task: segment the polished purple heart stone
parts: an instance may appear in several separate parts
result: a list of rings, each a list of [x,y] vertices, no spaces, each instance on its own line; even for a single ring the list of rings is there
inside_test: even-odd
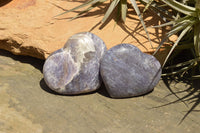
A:
[[[100,69],[101,75],[107,90],[111,97],[116,98],[120,98],[136,96],[142,95],[152,91],[159,81],[161,77],[161,66],[158,60],[153,56],[142,52],[136,47],[130,44],[121,44],[114,47],[113,47],[105,53],[101,61],[101,65]]]
[[[106,50],[106,47],[103,41],[97,36],[89,32],[83,32],[74,35],[68,39],[68,40],[64,46],[64,47],[56,51],[49,56],[45,62],[43,69],[44,79],[47,85],[53,90],[61,94],[78,94],[90,92],[95,90],[99,88],[101,82],[100,79],[100,75],[99,71],[100,67],[100,61]]]

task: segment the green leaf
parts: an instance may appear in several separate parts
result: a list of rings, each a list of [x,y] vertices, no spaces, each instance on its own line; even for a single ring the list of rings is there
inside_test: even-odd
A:
[[[121,18],[123,22],[125,22],[127,14],[127,8],[128,10],[127,5],[127,0],[120,0],[121,12]]]
[[[57,17],[64,14],[71,12],[84,7],[98,2],[99,1],[101,0],[90,0],[88,1],[83,4],[81,4],[81,5],[71,9],[62,13],[55,16],[53,17]]]
[[[79,13],[77,13],[79,14],[74,17],[69,20],[73,20],[79,17],[83,14],[86,13],[99,5],[108,0],[99,0],[99,1],[93,4],[86,9],[82,11]]]
[[[113,0],[110,5],[105,14],[102,20],[102,23],[106,23],[105,22],[114,10],[115,8],[118,4],[120,0]]]
[[[94,8],[96,7],[91,6],[89,7],[88,8],[84,10],[79,13],[78,12],[78,16],[77,14],[76,16],[71,18],[70,20],[73,20],[79,17],[83,14],[89,11]]]
[[[145,7],[143,11],[143,13],[148,9],[154,0],[149,0]]]
[[[192,76],[191,80],[200,79],[200,75],[194,75],[196,76]]]
[[[200,10],[200,1],[198,0],[196,0],[195,7],[196,9]]]
[[[153,48],[153,46],[151,42],[149,34],[147,30],[143,19],[139,9],[135,0],[130,0],[133,7],[136,12],[136,13],[138,16],[143,27],[145,31],[147,36],[152,48]]]
[[[162,46],[167,39],[171,36],[186,28],[189,24],[188,23],[184,23],[184,24],[179,23],[174,27],[173,28],[173,29],[167,33],[165,38],[163,39],[162,40],[155,52],[152,54],[155,55]],[[172,47],[173,49],[173,46]]]
[[[172,14],[167,10],[166,11],[165,5],[160,5],[161,2],[159,2],[153,1],[150,6],[149,8],[152,10],[150,11],[152,11],[156,14],[163,19],[163,21],[167,22],[165,21],[169,20],[171,20],[176,17]],[[148,4],[150,0],[139,0],[140,2],[144,4]]]
[[[162,2],[166,3],[168,5],[179,12],[184,13],[182,14],[193,16],[197,16],[196,11],[196,9],[194,7],[188,6],[174,0],[162,0]]]
[[[162,24],[154,26],[151,27],[153,28],[159,28],[171,25],[175,23],[175,21],[172,21]]]
[[[162,68],[165,69],[170,69],[174,68],[183,67],[190,64],[200,61],[200,60],[199,56],[198,58],[192,59],[188,61],[183,62],[178,64],[166,67]]]
[[[162,24],[155,26],[151,26],[154,28],[159,28],[171,25],[176,24],[180,25],[180,24],[184,23],[183,24],[187,22],[194,22],[192,21],[190,16],[185,16],[185,17],[177,19],[177,20],[167,22],[167,23]]]
[[[179,23],[174,26],[170,31],[165,34],[169,37],[170,37],[170,36],[175,34],[184,29],[188,24],[189,23],[184,22],[186,23],[181,24],[183,23]]]
[[[176,46],[177,46],[179,42],[182,38],[187,32],[187,31],[191,30],[190,29],[193,25],[194,24],[189,24],[181,33],[176,41],[172,47],[170,51],[165,59],[164,64],[163,62],[163,66],[164,66],[167,60],[173,51]]]
[[[198,58],[200,55],[200,22],[199,22],[195,24],[194,27],[194,43],[195,53]]]
[[[153,54],[154,55],[157,53],[164,43],[168,38],[167,35],[164,39],[163,38],[161,42]]]
[[[164,73],[160,76],[166,76],[175,75],[181,73],[190,69],[197,65],[196,61],[195,63],[190,64],[190,65],[180,69],[181,70],[174,71],[170,73]]]
[[[175,48],[175,50],[180,50],[193,48],[194,44],[195,43],[186,43],[188,44],[177,45]],[[161,48],[170,49],[173,47],[171,46],[166,45],[166,46],[161,47]],[[179,44],[181,43],[180,41]]]

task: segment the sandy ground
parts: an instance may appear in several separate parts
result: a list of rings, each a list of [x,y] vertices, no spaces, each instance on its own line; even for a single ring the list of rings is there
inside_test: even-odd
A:
[[[20,56],[15,56],[7,52],[0,50],[0,133],[198,133],[200,129],[200,117],[199,113],[200,107],[198,104],[199,98],[192,95],[188,95],[189,93],[185,91],[176,94],[180,97],[187,97],[182,99],[193,98],[185,103],[181,102],[176,102],[168,104],[179,99],[168,89],[163,80],[155,87],[154,91],[144,96],[124,99],[111,99],[106,92],[104,87],[102,86],[99,91],[89,94],[74,96],[66,96],[58,95],[49,90],[43,79],[42,70],[43,62],[44,61],[28,57]],[[175,84],[173,83],[170,88],[175,92],[187,89],[189,85],[182,83]],[[194,104],[198,105],[186,116],[187,113],[193,106]],[[185,115],[186,117],[182,122]],[[166,104],[170,105],[162,106]]]

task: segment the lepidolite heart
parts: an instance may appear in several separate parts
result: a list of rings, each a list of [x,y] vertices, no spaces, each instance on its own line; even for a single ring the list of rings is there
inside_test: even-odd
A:
[[[97,36],[89,32],[83,32],[74,35],[68,39],[68,40],[64,46],[64,47],[56,51],[49,56],[45,62],[43,69],[44,79],[47,85],[53,90],[61,94],[79,94],[93,91],[97,89],[100,85],[101,81],[100,80],[99,67],[100,69],[100,61],[106,50],[106,47],[103,41]]]
[[[154,56],[143,53],[136,47],[132,45],[128,44],[121,44],[112,48],[105,53],[102,59],[100,69],[101,75],[107,90],[111,97],[116,98],[120,98],[136,96],[142,95],[151,91],[152,91],[159,81],[161,76],[161,66],[159,62]]]

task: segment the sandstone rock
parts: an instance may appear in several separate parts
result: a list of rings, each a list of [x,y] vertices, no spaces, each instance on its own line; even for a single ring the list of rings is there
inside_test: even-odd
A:
[[[100,84],[100,77],[99,72],[100,64],[100,60],[105,52],[106,51],[106,47],[104,43],[100,38],[93,34],[88,32],[82,32],[84,33],[80,33],[76,34],[69,38],[67,42],[64,47],[58,50],[49,56],[45,62],[43,69],[44,77],[45,80],[48,86],[53,90],[61,94],[77,94],[89,92],[93,91],[99,88]]]
[[[78,32],[89,31],[92,29],[92,32],[102,38],[107,45],[108,48],[120,43],[133,43],[143,51],[147,52],[151,52],[152,50],[144,31],[142,27],[139,22],[137,15],[134,13],[133,9],[129,9],[129,16],[126,21],[126,25],[120,24],[114,27],[116,21],[112,20],[101,30],[99,25],[97,25],[103,17],[105,10],[108,6],[108,3],[104,4],[101,8],[95,8],[89,13],[84,16],[69,22],[69,19],[77,14],[76,12],[72,12],[61,16],[57,18],[53,17],[57,15],[78,5],[82,4],[82,2],[78,1],[44,0],[9,0],[1,4],[0,11],[0,49],[4,49],[13,52],[14,54],[27,55],[35,57],[42,59],[46,59],[49,55],[51,53],[63,47],[67,38]],[[160,40],[164,34],[162,30],[158,29],[149,29],[151,39],[155,48],[159,44]],[[146,13],[144,16],[147,26],[152,24],[156,25],[160,23],[159,17],[150,13]],[[144,8],[141,5],[140,8]]]
[[[154,57],[150,55],[143,53],[136,47],[132,45],[128,44],[121,44],[112,48],[106,52],[102,59],[101,64],[101,70],[100,68],[101,75],[110,96],[114,98],[119,98],[136,96],[144,94],[151,91],[159,81],[161,76],[161,66],[157,59]]]

